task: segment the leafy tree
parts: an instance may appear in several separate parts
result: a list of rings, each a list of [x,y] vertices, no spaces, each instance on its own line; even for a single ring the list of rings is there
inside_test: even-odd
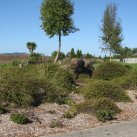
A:
[[[101,28],[102,34],[101,38],[104,46],[102,49],[102,50],[109,51],[110,56],[110,60],[111,62],[111,57],[113,53],[118,53],[120,52],[121,42],[123,41],[122,34],[121,35],[122,31],[121,25],[120,23],[117,19],[117,7],[115,3],[111,3],[107,5],[105,10],[104,13],[103,19],[102,22],[102,26]]]
[[[29,48],[30,54],[32,54],[34,50],[35,50],[37,46],[35,42],[27,42],[27,45],[26,43],[28,50]]]
[[[120,54],[121,58],[130,57],[132,56],[132,49],[127,47],[123,47],[125,48],[121,48],[121,50]]]
[[[133,54],[137,53],[137,48],[133,48],[132,52]]]
[[[92,55],[88,53],[87,52],[86,57],[87,59],[91,59],[92,57]]]
[[[77,58],[82,58],[82,51],[78,49],[76,55]]]
[[[65,54],[62,52],[60,52],[59,56],[59,60],[61,60],[65,58]],[[53,51],[55,52],[52,52],[52,57],[55,58],[57,54],[57,51]]]
[[[70,56],[71,58],[75,58],[76,56],[74,49],[73,47],[70,52]]]
[[[50,38],[56,36],[54,35],[58,36],[59,42],[58,50],[57,53],[56,57],[54,61],[56,63],[59,58],[59,56],[61,48],[61,38],[62,36],[66,36],[77,31],[79,29],[75,28],[74,23],[72,19],[72,15],[74,14],[74,8],[72,2],[71,4],[71,0],[43,0],[43,2],[41,8],[41,13],[42,27],[43,29]]]

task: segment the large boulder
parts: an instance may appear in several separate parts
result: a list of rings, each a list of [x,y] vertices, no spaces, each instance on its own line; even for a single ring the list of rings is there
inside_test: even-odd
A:
[[[86,74],[87,75],[92,76],[93,70],[94,72],[94,67],[91,61],[87,61],[82,59],[80,59],[74,58],[76,59],[72,59],[71,64],[71,69],[73,69],[74,73],[78,75],[82,74]]]

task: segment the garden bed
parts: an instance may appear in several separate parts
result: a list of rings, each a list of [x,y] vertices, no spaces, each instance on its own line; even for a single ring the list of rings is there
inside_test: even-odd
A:
[[[67,132],[74,130],[79,130],[101,126],[122,121],[132,120],[137,118],[137,107],[136,92],[134,91],[128,91],[129,96],[132,98],[133,102],[127,103],[117,103],[117,106],[123,111],[115,117],[117,118],[115,120],[109,121],[105,123],[98,121],[96,117],[90,114],[85,113],[81,113],[75,116],[74,118],[70,119],[64,118],[62,117],[65,111],[69,110],[69,105],[59,105],[55,103],[53,104],[49,103],[47,104],[43,104],[38,107],[26,109],[12,109],[9,113],[1,115],[0,116],[0,137],[39,137],[45,135],[60,133]],[[15,123],[10,120],[10,114],[14,112],[22,112],[26,114],[32,122],[25,125],[20,125]],[[80,96],[76,94],[70,96],[72,97],[72,98],[78,102],[79,102],[83,101],[83,97]],[[54,122],[52,121],[57,121],[61,124],[60,127],[51,128],[51,122]]]

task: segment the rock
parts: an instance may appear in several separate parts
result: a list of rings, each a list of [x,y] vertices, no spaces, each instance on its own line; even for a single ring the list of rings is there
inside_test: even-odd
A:
[[[94,67],[92,62],[91,61],[87,61],[82,59],[73,58],[75,59],[72,59],[71,64],[71,68],[74,72],[74,73],[78,75],[83,74],[85,74],[91,76],[94,70]]]

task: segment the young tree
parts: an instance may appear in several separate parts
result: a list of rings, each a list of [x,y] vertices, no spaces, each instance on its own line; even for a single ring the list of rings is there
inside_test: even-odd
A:
[[[42,27],[43,29],[50,38],[56,36],[54,35],[58,36],[59,42],[58,50],[57,53],[56,57],[54,61],[56,63],[59,58],[59,56],[61,48],[61,37],[69,35],[69,33],[73,33],[77,31],[79,29],[75,28],[74,23],[72,19],[72,15],[74,14],[74,8],[72,2],[71,4],[71,0],[43,0],[43,2],[41,8],[41,13]]]
[[[32,54],[34,50],[35,50],[37,46],[36,43],[32,42],[27,42],[27,44],[26,45],[30,52],[30,54]]]
[[[120,52],[121,42],[123,41],[122,34],[121,35],[122,31],[121,25],[120,23],[117,19],[117,7],[115,3],[111,3],[107,5],[106,8],[104,12],[104,14],[102,22],[102,26],[101,28],[102,34],[101,38],[104,46],[102,49],[102,50],[109,51],[110,58],[110,62],[111,60],[112,54],[114,53],[118,53]]]
[[[75,58],[76,57],[75,52],[73,47],[70,52],[70,56],[71,58]]]
[[[77,58],[82,58],[82,51],[78,49],[76,54]]]

